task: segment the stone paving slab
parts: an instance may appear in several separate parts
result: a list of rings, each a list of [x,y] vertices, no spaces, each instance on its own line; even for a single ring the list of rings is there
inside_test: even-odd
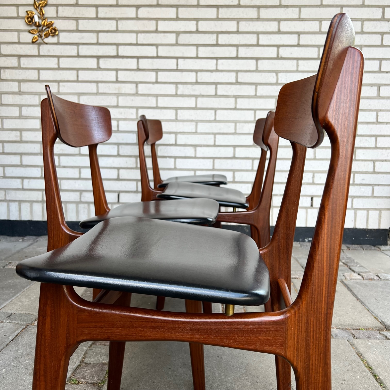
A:
[[[390,281],[346,281],[344,282],[355,295],[370,311],[376,317],[386,326],[386,329],[390,329]]]
[[[370,271],[375,274],[383,273],[386,274],[390,274],[390,257],[383,253],[379,251],[369,251],[367,254],[367,251],[350,251],[349,255],[361,265]]]
[[[389,388],[390,388],[390,340],[383,341],[377,340],[354,340],[354,344],[358,350],[364,357],[367,361],[368,365],[371,366],[374,371],[380,378],[383,384]]]
[[[12,299],[19,294],[29,286],[32,282],[28,280],[22,278],[17,275],[14,269],[0,268],[0,309],[5,305]]]
[[[0,236],[0,261],[3,261],[18,251],[32,244],[33,240],[23,240],[23,238],[17,237],[10,237]]]
[[[13,254],[6,259],[7,263],[6,267],[15,268],[18,263],[23,260],[31,257],[40,255],[47,252],[47,237],[39,237],[35,242]]]
[[[337,328],[358,329],[362,328],[384,330],[384,326],[378,321],[374,317],[339,281],[336,288],[336,293],[333,316],[332,326]],[[301,280],[293,280],[293,284],[297,291],[299,291]],[[292,294],[294,299],[296,294]]]
[[[28,326],[17,338],[0,352],[0,376],[1,390],[30,390],[32,385],[33,365],[35,349],[36,326]]]
[[[27,313],[37,315],[38,313],[39,299],[40,283],[32,283],[29,287],[22,292],[17,298],[11,301],[0,310],[2,311],[14,313]],[[11,273],[21,280],[25,280],[20,277],[16,274],[14,269],[4,269]]]
[[[347,340],[332,339],[332,390],[378,390],[382,388],[379,385],[364,365]]]
[[[16,336],[24,327],[23,325],[14,323],[8,323],[4,322],[6,323],[0,323],[0,351],[12,340],[13,340]]]

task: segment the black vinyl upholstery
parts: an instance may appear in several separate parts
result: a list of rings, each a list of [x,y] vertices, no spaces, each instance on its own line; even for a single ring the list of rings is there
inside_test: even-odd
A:
[[[126,217],[130,216],[137,217],[154,219],[167,220],[174,222],[203,225],[211,225],[215,222],[219,209],[219,203],[210,199],[182,199],[168,202],[162,201],[138,202],[125,204],[114,208],[105,214],[89,218],[80,222],[80,227],[87,229],[91,228],[100,222],[111,218]]]
[[[166,187],[169,183],[176,182],[184,182],[195,183],[205,185],[218,186],[227,184],[227,178],[225,175],[217,174],[207,174],[203,175],[185,176],[174,177],[168,178],[158,185],[158,188],[162,188]]]
[[[246,201],[245,195],[241,192],[235,189],[209,186],[199,184],[182,182],[172,182],[167,185],[163,193],[157,195],[158,198],[170,200],[188,198],[206,198],[215,200],[222,206],[246,209],[250,206]]]
[[[109,219],[97,225],[88,232],[66,246],[36,257],[24,260],[17,265],[16,272],[22,277],[35,281],[141,293],[162,296],[243,305],[260,305],[268,301],[270,292],[269,273],[254,241],[248,236],[232,231],[132,217]]]

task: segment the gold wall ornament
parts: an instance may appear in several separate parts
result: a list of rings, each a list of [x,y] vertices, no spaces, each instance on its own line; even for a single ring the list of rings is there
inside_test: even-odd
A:
[[[34,0],[34,7],[37,12],[31,11],[26,11],[25,22],[29,25],[33,25],[36,27],[28,31],[33,34],[32,43],[36,43],[40,39],[46,44],[48,43],[44,40],[48,37],[58,35],[58,31],[57,27],[54,27],[54,21],[49,21],[45,17],[45,13],[44,8],[48,2],[47,0],[38,1]]]

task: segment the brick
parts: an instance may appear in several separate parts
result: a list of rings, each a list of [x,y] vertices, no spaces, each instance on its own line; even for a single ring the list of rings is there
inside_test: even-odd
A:
[[[153,19],[158,18],[175,18],[176,16],[176,9],[174,8],[166,8],[150,7],[146,7],[144,8],[142,7],[138,9],[138,17],[141,18],[149,18]]]
[[[96,17],[96,11],[95,7],[58,7],[58,17],[73,18],[92,18]]]
[[[121,106],[140,107],[144,107],[144,106],[148,107],[152,107],[156,106],[156,98],[154,97],[134,96],[120,96],[119,99],[119,105]]]
[[[215,115],[214,111],[210,110],[178,110],[178,119],[181,120],[213,120],[215,119]]]
[[[195,57],[196,55],[196,48],[192,46],[160,46],[158,49],[158,54],[159,56],[168,57]]]
[[[44,81],[53,80],[77,80],[77,71],[75,70],[40,70],[39,76],[40,80],[46,80]]]
[[[114,59],[101,59],[99,60],[99,64],[101,68],[112,68],[116,69],[120,68],[129,69],[136,69],[137,67],[137,61],[138,60],[134,59],[112,58]]]
[[[217,90],[217,94],[220,95],[231,95],[235,96],[240,95],[254,95],[255,93],[255,86],[253,85],[218,85]]]
[[[156,30],[157,23],[153,20],[119,20],[118,23],[118,30],[122,30],[141,31],[149,31]]]
[[[84,68],[97,68],[97,59],[95,58],[60,58],[60,67],[65,68],[77,68],[75,69]]]
[[[253,144],[252,137],[248,137],[247,135],[240,135],[234,134],[236,135],[216,135],[216,145],[230,145],[234,146],[243,145],[251,145]]]
[[[118,80],[121,81],[139,81],[152,82],[156,81],[156,73],[154,72],[138,71],[118,71]]]
[[[304,47],[280,47],[279,52],[280,57],[295,57],[304,58],[302,57],[311,58],[317,58],[318,56],[318,49],[316,48]]]
[[[256,8],[219,8],[219,18],[224,18],[226,19],[230,18],[237,19],[242,19],[246,18],[253,19],[258,17],[258,9]]]
[[[140,57],[153,57],[157,56],[157,48],[154,46],[144,46],[138,45],[136,46],[121,46],[118,48],[119,52],[119,56]],[[134,63],[135,65],[131,67],[133,68],[137,68],[136,63],[137,65],[137,63],[136,59]]]
[[[233,148],[229,147],[197,147],[196,150],[196,156],[199,157],[233,157]]]
[[[235,82],[236,77],[235,73],[231,72],[198,72],[197,77],[198,75],[198,82]]]
[[[257,32],[261,31],[263,32],[274,31],[278,31],[278,22],[274,21],[266,21],[268,22],[262,21],[240,21],[239,24],[239,31],[248,31]]]
[[[218,60],[218,70],[255,70],[256,68],[256,61],[254,60]]]
[[[4,81],[0,82],[0,91],[3,92],[13,92],[18,91],[18,83],[16,82],[2,82]]]
[[[79,47],[79,55],[84,56],[116,56],[117,54],[117,49],[115,46],[109,45],[98,45],[98,50],[96,45],[83,45]]]
[[[390,30],[390,21],[365,21],[363,24],[363,31],[366,32],[389,32]]]
[[[240,47],[239,50],[239,57],[252,57],[250,58],[257,57],[263,58],[266,57],[276,57],[277,53],[277,49],[273,47]]]
[[[214,58],[217,57],[236,57],[237,55],[237,48],[233,47],[198,47],[198,56],[201,57],[210,57]]]
[[[283,7],[273,8],[269,7],[271,8],[261,8],[260,11],[260,18],[267,19],[274,19],[278,17],[278,15],[282,15],[282,19],[286,19],[297,18],[299,17],[299,8]],[[302,8],[302,14],[305,9],[306,8]]]
[[[216,35],[217,34],[179,34],[178,39],[178,43],[181,44],[215,44],[217,40]]]
[[[59,46],[53,45],[43,45],[45,46],[40,46],[40,55],[55,56],[77,56],[77,46],[69,45],[57,45]]]
[[[159,69],[157,70],[166,69],[176,69],[176,59],[139,59],[139,68],[142,69]]]
[[[158,30],[161,31],[196,31],[196,22],[192,21],[158,21]]]
[[[169,84],[138,84],[138,93],[143,94],[175,94],[175,85]]]
[[[203,135],[183,134],[178,134],[177,139],[177,144],[192,145],[213,145],[214,143],[214,136],[212,135],[207,135],[201,134]]]
[[[192,82],[192,83],[196,81],[196,73],[194,72],[179,72],[175,71],[177,72],[158,72],[158,81],[161,82]]]
[[[274,73],[269,73],[249,72],[239,72],[238,75],[238,82],[251,83],[275,83],[276,81],[276,74]]]
[[[185,157],[195,157],[195,151],[193,147],[173,146],[161,146],[158,148],[158,152],[159,156],[166,156]]]
[[[11,104],[34,105],[38,104],[39,101],[38,96],[34,95],[17,95],[3,94],[2,97],[2,103],[5,104]]]
[[[194,69],[205,70],[216,69],[216,60],[200,59],[190,59],[192,60],[186,59],[179,59],[178,62],[178,69]]]
[[[38,79],[38,71],[36,70],[29,70],[9,69],[2,69],[1,72],[1,79],[6,79],[27,80],[31,80]]]
[[[125,7],[99,7],[98,10],[98,17],[101,18],[115,18],[113,19],[122,18],[132,18],[136,16],[136,10],[135,8]]]
[[[198,23],[198,27],[199,31],[237,31],[237,22],[235,21],[201,21]]]
[[[208,108],[208,107],[217,108],[235,108],[235,99],[233,98],[198,98],[197,103],[197,107]]]
[[[59,41],[62,43],[97,43],[97,33],[84,33],[68,32],[65,34],[60,34],[59,37]]]
[[[257,44],[257,35],[255,34],[219,34],[218,39],[218,43],[220,44],[239,45],[243,44],[248,45],[253,44],[253,45]],[[212,42],[210,43],[214,43],[216,42]]]
[[[97,31],[112,30],[116,30],[117,26],[117,22],[113,20],[106,20],[101,19],[97,20],[79,20],[78,22],[79,30],[93,30]]]
[[[136,34],[134,33],[99,33],[99,43],[113,43],[117,44],[118,43],[124,44],[125,43],[136,43]]]
[[[236,5],[238,4],[238,0],[198,0],[200,1],[200,5]]]
[[[15,57],[0,57],[0,66],[3,67],[17,67],[18,65],[18,59]],[[27,62],[26,59],[23,59],[25,64]]]
[[[215,85],[201,85],[197,84],[199,85],[178,85],[178,88],[177,93],[183,95],[193,95],[197,96],[206,95],[214,95],[216,90],[216,89]]]

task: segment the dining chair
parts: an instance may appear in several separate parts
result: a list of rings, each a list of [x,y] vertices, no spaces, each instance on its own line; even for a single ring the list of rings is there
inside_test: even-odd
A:
[[[50,87],[46,85],[47,99],[42,100],[41,107],[43,152],[48,234],[48,251],[62,247],[83,234],[69,228],[65,221],[61,199],[54,155],[54,146],[58,137],[64,143],[72,147],[88,146],[95,208],[96,216],[80,222],[82,228],[89,229],[104,220],[121,217],[130,216],[164,220],[198,225],[209,226],[215,222],[219,207],[218,202],[208,199],[198,199],[170,202],[157,201],[128,203],[110,210],[106,198],[97,153],[98,144],[107,141],[111,136],[112,132],[110,112],[107,108],[84,105],[62,99],[51,93]],[[124,348],[124,343],[110,343],[109,381],[111,390],[119,390],[120,378],[118,368],[122,368]],[[193,343],[189,348],[194,360],[199,354],[199,345]],[[131,296],[126,294],[118,300],[123,304],[130,305]],[[202,306],[198,305],[194,308],[188,305],[187,310],[202,310]],[[100,289],[94,289],[93,294],[94,299],[100,294]],[[163,303],[159,297],[157,308],[162,309]],[[210,305],[206,302],[202,305],[210,311]],[[197,358],[200,363],[194,365],[204,364]]]
[[[336,14],[330,25],[318,73],[314,76],[286,84],[279,93],[275,117],[275,132],[292,143],[293,158],[274,232],[270,243],[259,251],[255,242],[248,236],[234,232],[132,217],[115,218],[104,221],[79,238],[64,247],[19,263],[16,270],[21,277],[42,282],[40,299],[33,390],[64,390],[69,356],[80,343],[88,340],[131,341],[161,340],[191,342],[275,354],[278,358],[278,390],[289,388],[290,363],[294,370],[298,390],[331,390],[331,325],[339,261],[351,173],[363,71],[363,55],[353,46],[354,36],[352,24],[347,14]],[[304,156],[307,147],[316,148],[322,141],[325,129],[331,143],[331,158],[314,234],[300,290],[293,303],[289,291],[290,243],[294,235],[303,172],[295,168],[298,160]],[[114,304],[121,292],[137,292],[185,299],[189,302],[206,300],[225,304],[226,314],[181,313],[163,312]],[[259,313],[233,313],[233,305],[260,305],[268,301],[270,294],[273,312]],[[92,302],[88,302],[75,293],[73,285],[108,289]]]
[[[146,135],[146,142],[151,148],[151,153],[153,173],[153,180],[155,189],[166,187],[167,184],[173,182],[187,182],[213,186],[219,186],[227,183],[227,179],[225,175],[219,174],[209,174],[186,176],[171,177],[167,179],[163,180],[161,178],[156,148],[156,143],[162,139],[163,135],[162,124],[160,120],[153,120],[147,119],[145,115],[141,115],[140,118],[143,124],[144,131]]]
[[[41,106],[44,158],[44,164],[48,169],[45,175],[45,187],[49,192],[51,188],[58,187],[58,180],[55,174],[54,145],[58,137],[64,144],[74,147],[88,146],[95,211],[95,216],[79,222],[82,228],[88,229],[100,222],[107,219],[126,216],[132,216],[166,220],[177,222],[205,225],[212,225],[215,221],[218,210],[218,202],[211,202],[207,199],[192,200],[191,202],[137,202],[120,205],[111,210],[108,205],[106,197],[97,154],[98,145],[110,139],[112,134],[111,118],[109,110],[105,108],[80,104],[63,99],[51,93],[50,86],[45,86],[48,98],[43,101]],[[48,217],[50,214],[49,230],[53,229],[61,231],[61,226],[65,223],[60,215],[62,208],[58,191],[55,197],[57,202],[48,204],[47,209]],[[51,233],[49,231],[49,248],[54,249],[60,247],[61,243],[52,243]],[[56,221],[52,221],[53,216]]]

